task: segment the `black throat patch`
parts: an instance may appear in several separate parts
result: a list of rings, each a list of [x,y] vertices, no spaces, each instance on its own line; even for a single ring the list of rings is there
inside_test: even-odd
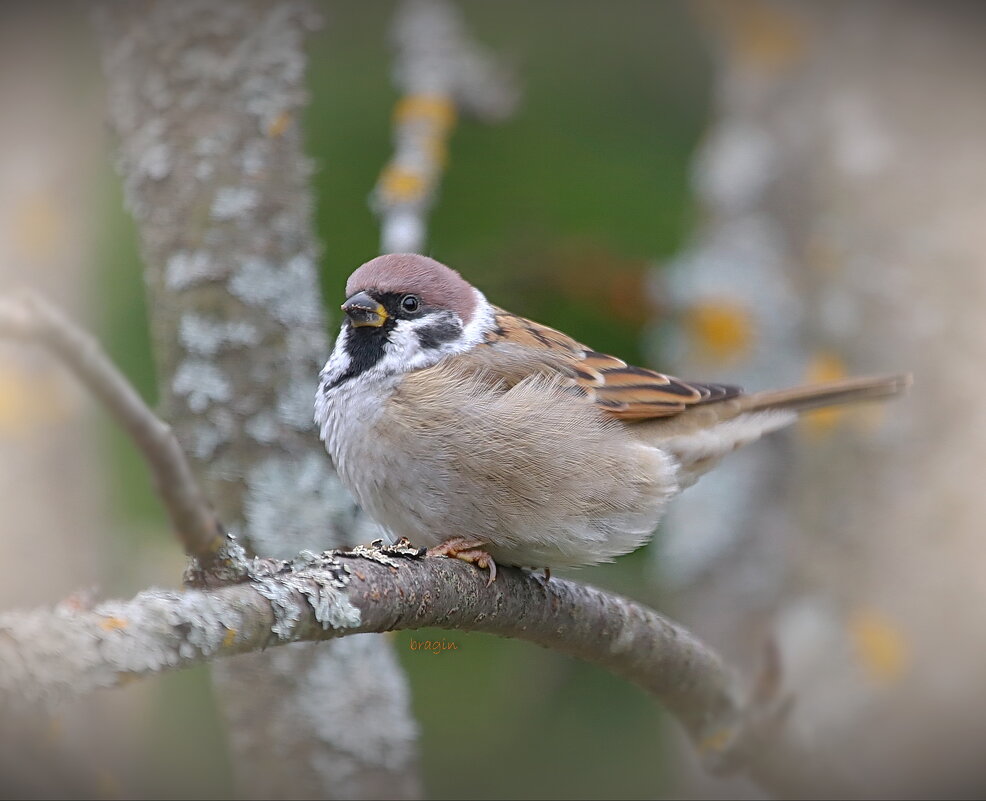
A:
[[[323,394],[372,368],[384,356],[384,347],[389,338],[389,334],[397,323],[390,317],[382,326],[376,327],[367,326],[353,327],[348,320],[343,324],[346,337],[344,348],[350,360],[348,368],[331,382],[323,385]]]

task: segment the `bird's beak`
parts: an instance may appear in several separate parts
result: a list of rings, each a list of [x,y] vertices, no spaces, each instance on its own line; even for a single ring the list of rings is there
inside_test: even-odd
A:
[[[380,327],[387,321],[388,315],[384,307],[365,292],[359,292],[346,300],[341,307],[348,317],[353,327]]]

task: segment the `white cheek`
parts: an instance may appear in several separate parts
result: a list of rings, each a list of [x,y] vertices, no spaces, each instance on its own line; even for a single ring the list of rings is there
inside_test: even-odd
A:
[[[419,340],[414,331],[414,322],[407,320],[400,320],[392,331],[387,342],[384,346],[384,356],[380,363],[384,369],[389,368],[396,372],[404,372],[417,368],[430,356],[423,351]]]
[[[474,288],[473,291],[476,298],[476,306],[472,318],[463,330],[462,345],[467,348],[483,341],[487,332],[495,326],[495,315],[494,310],[481,291]]]

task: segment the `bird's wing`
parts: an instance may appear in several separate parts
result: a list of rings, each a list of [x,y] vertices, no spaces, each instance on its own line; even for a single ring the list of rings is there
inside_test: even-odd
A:
[[[741,395],[741,389],[735,386],[688,382],[648,369],[632,366],[617,358],[588,348],[561,332],[495,307],[495,325],[487,335],[484,343],[473,351],[484,364],[483,369],[491,370],[510,385],[531,376],[558,374],[606,413],[619,419],[631,421],[673,416],[695,406],[729,399]]]

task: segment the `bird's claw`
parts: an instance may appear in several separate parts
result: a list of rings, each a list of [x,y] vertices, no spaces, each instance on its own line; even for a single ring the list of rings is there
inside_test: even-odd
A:
[[[487,582],[487,588],[496,580],[497,568],[494,559],[485,549],[486,543],[481,541],[462,537],[455,537],[427,550],[426,557],[443,557],[454,558],[475,565],[479,568],[487,570],[489,574]]]

